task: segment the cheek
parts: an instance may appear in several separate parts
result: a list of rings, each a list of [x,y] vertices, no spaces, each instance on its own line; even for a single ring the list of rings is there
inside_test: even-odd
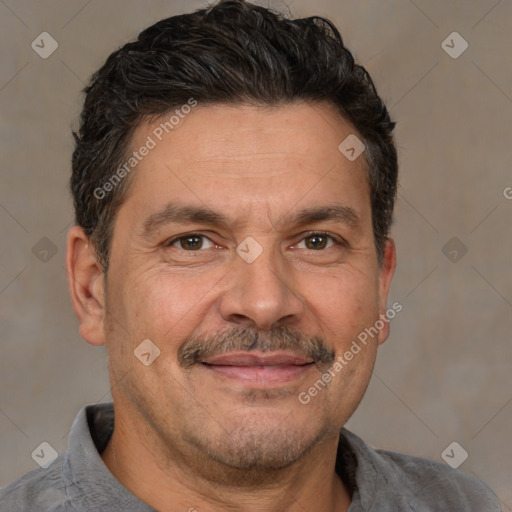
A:
[[[357,272],[347,272],[342,276],[338,275],[324,281],[320,292],[316,294],[317,305],[316,309],[322,330],[335,354],[335,361],[331,369],[332,377],[330,384],[329,403],[333,406],[332,415],[344,414],[343,421],[347,420],[355,410],[366,390],[375,362],[378,336],[369,335],[368,330],[378,319],[378,287],[374,278],[361,275]]]
[[[183,339],[190,334],[199,322],[215,293],[215,284],[222,276],[215,273],[201,276],[184,276],[177,273],[171,274],[167,272],[154,270],[140,275],[124,292],[124,301],[129,311],[131,330],[136,335],[167,342],[170,337]]]
[[[373,325],[378,318],[378,287],[375,280],[352,270],[334,275],[312,276],[304,276],[302,297],[318,323],[321,330],[327,338],[332,340],[331,344],[335,350],[341,350],[369,326]]]

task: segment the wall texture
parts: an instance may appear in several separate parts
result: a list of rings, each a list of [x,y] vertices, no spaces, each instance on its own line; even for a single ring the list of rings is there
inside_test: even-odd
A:
[[[501,498],[504,510],[512,510],[512,444],[510,438],[512,415],[512,187],[512,74],[512,2],[504,0],[318,0],[269,3],[298,17],[322,13],[335,21],[358,60],[368,68],[397,123],[401,169],[401,183],[393,233],[398,249],[398,266],[389,304],[399,300],[404,308],[393,321],[391,338],[383,345],[367,395],[348,426],[373,445],[442,461],[442,453],[454,440],[469,453],[460,468],[489,484]],[[75,414],[84,404],[109,400],[105,351],[82,342],[68,297],[64,266],[65,236],[73,218],[67,185],[72,147],[71,131],[80,110],[81,90],[91,74],[115,48],[158,19],[204,6],[206,2],[186,0],[1,0],[0,5],[0,35],[2,50],[0,73],[1,143],[0,237],[0,486],[36,466],[30,454],[44,440],[60,452],[66,449],[68,431]],[[453,453],[457,459],[463,453],[457,445]]]

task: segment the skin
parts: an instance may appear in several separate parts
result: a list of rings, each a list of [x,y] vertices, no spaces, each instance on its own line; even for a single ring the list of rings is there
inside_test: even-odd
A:
[[[102,457],[108,468],[132,493],[159,511],[195,510],[200,511],[347,511],[351,496],[334,470],[339,431],[355,411],[370,381],[378,346],[389,336],[388,324],[305,406],[297,398],[321,377],[320,367],[313,365],[294,380],[278,384],[245,382],[214,373],[199,363],[186,370],[178,362],[178,350],[193,334],[201,339],[242,327],[266,334],[282,325],[310,337],[317,336],[336,357],[344,354],[358,334],[385,314],[387,297],[395,265],[395,245],[388,239],[382,261],[379,265],[372,232],[370,194],[364,157],[349,162],[337,147],[355,129],[328,105],[305,103],[272,108],[221,105],[197,107],[141,161],[132,175],[128,195],[115,220],[106,284],[92,246],[80,227],[73,227],[68,235],[67,268],[73,305],[80,322],[80,334],[88,343],[107,346],[116,421],[114,433]],[[214,209],[227,217],[225,226],[189,221],[163,225],[146,237],[141,234],[145,219],[169,203]],[[358,216],[356,225],[340,219],[329,219],[299,225],[291,220],[297,211],[334,205],[349,207]],[[147,338],[160,349],[160,355],[147,367],[134,356],[134,349]],[[249,264],[235,250],[248,236],[257,241],[263,252]],[[187,250],[176,237],[192,233],[205,234],[202,249]],[[138,126],[131,147],[140,148],[160,121]],[[311,239],[311,231],[327,233],[331,238]]]

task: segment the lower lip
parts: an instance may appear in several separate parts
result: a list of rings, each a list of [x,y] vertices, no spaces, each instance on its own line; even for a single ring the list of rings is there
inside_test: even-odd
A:
[[[209,371],[214,372],[214,374],[231,379],[253,384],[266,385],[277,385],[295,380],[311,370],[315,366],[312,364],[305,365],[269,366],[270,367],[256,366],[252,367],[248,366],[212,365],[202,365]]]

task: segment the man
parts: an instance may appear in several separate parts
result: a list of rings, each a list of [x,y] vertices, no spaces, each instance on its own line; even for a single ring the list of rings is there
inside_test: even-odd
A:
[[[385,304],[395,265],[395,247],[389,236],[397,179],[397,161],[392,132],[394,126],[366,71],[355,63],[333,24],[321,18],[292,20],[240,0],[227,0],[195,13],[162,20],[109,57],[88,86],[73,158],[72,188],[77,224],[68,234],[67,267],[71,296],[83,339],[94,345],[107,344],[113,403],[90,406],[80,412],[71,431],[68,451],[45,469],[34,470],[0,492],[0,508],[9,512],[26,511],[245,511],[339,511],[499,511],[499,501],[483,483],[442,464],[371,448],[343,427],[363,397],[373,369],[378,345],[389,336],[389,320],[402,306]]]

